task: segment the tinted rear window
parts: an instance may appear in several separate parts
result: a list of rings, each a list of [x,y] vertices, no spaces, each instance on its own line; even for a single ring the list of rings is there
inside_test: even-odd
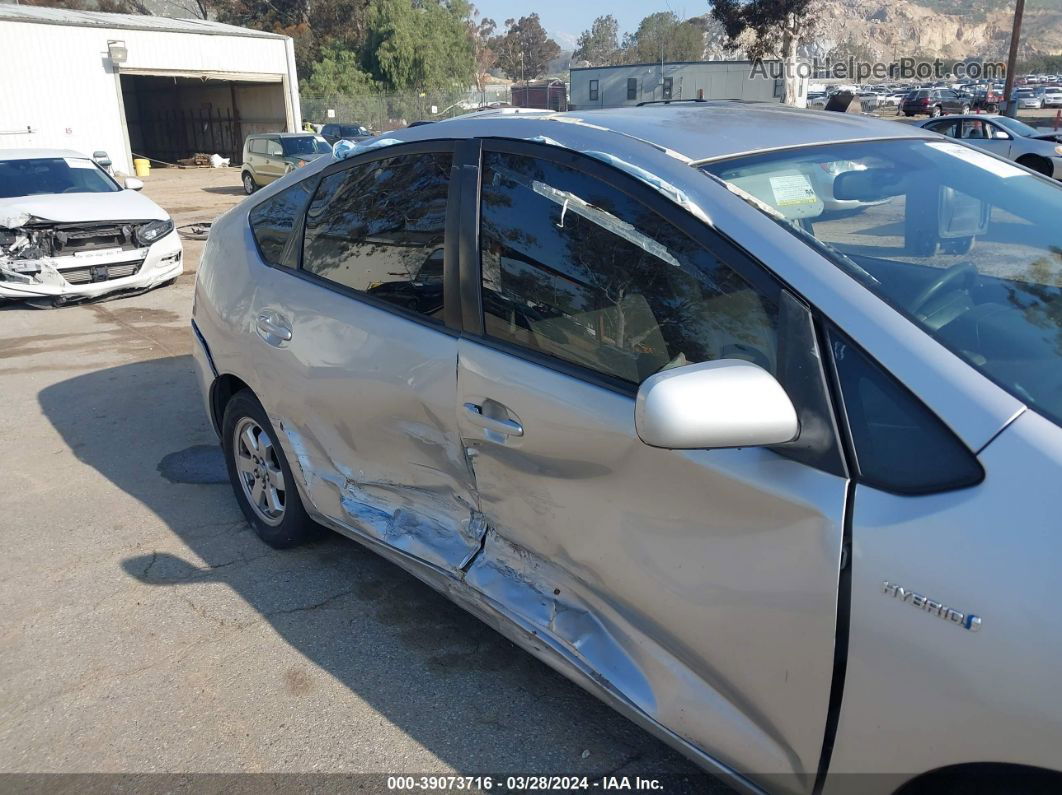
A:
[[[331,147],[323,137],[312,135],[289,137],[281,138],[280,141],[284,155],[307,155],[327,153],[332,152]]]
[[[323,279],[442,323],[443,319],[443,265],[445,226],[452,155],[445,153],[407,155],[361,163],[324,177],[307,212],[302,269]]]
[[[297,219],[307,204],[310,194],[310,187],[305,180],[290,187],[251,209],[249,219],[262,259],[271,265],[293,267],[297,265],[297,246],[288,246]]]

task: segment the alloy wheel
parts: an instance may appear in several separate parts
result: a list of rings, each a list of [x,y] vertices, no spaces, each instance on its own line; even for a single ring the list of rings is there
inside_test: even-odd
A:
[[[264,522],[272,526],[277,526],[283,521],[285,510],[285,479],[274,443],[266,432],[252,418],[244,417],[235,426],[232,447],[236,469],[245,497],[257,516]]]

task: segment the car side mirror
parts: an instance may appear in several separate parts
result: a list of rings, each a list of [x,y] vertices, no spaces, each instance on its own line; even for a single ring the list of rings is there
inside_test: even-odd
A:
[[[124,181],[124,186],[126,190],[139,191],[143,189],[144,185],[143,181],[138,178],[132,177],[127,177]]]
[[[655,374],[642,383],[637,395],[635,410],[635,426],[640,439],[647,445],[667,449],[697,449],[765,446],[793,441],[800,431],[797,413],[787,394],[775,378],[758,365],[743,360],[724,359],[670,369]]]

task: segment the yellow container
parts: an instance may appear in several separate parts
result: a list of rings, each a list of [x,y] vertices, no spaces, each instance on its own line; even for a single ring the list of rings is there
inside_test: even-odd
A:
[[[134,158],[133,163],[136,177],[146,177],[150,175],[150,162],[148,159]]]

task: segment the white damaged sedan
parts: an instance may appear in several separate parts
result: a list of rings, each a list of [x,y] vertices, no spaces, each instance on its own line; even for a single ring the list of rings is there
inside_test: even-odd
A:
[[[25,300],[34,305],[57,306],[67,303],[142,292],[175,279],[183,270],[181,241],[167,212],[139,192],[143,182],[127,177],[124,188],[89,157],[71,150],[16,149],[0,151],[0,300]]]

